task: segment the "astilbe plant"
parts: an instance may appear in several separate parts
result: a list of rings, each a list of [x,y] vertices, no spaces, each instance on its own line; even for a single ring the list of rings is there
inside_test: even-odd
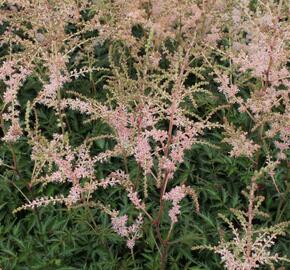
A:
[[[257,269],[265,265],[269,266],[273,269],[275,269],[274,264],[280,261],[290,261],[285,257],[281,257],[278,253],[274,253],[270,250],[275,244],[277,237],[281,235],[285,235],[285,232],[290,225],[289,221],[279,223],[269,227],[263,226],[258,226],[255,224],[257,219],[263,220],[270,217],[268,214],[260,210],[262,204],[265,199],[263,196],[256,196],[259,181],[272,171],[272,166],[268,165],[259,171],[255,171],[247,192],[242,192],[248,201],[248,207],[246,210],[234,209],[230,209],[232,213],[239,223],[238,226],[232,221],[221,213],[219,216],[230,229],[233,237],[230,240],[224,231],[217,246],[196,246],[192,248],[193,250],[208,249],[220,255],[222,261],[227,269],[232,270],[246,270]]]
[[[1,69],[1,78],[7,86],[5,94],[4,107],[8,112],[3,120],[12,121],[11,130],[7,131],[7,140],[14,141],[18,134],[21,134],[21,129],[17,120],[17,95],[19,89],[29,74],[37,77],[43,84],[43,90],[39,94],[39,98],[34,101],[54,108],[59,116],[59,123],[64,128],[64,122],[59,104],[61,93],[60,89],[63,87],[64,83],[69,81],[71,75],[77,76],[73,70],[69,73],[66,65],[72,54],[84,43],[86,44],[86,51],[91,51],[92,39],[83,39],[82,35],[96,29],[96,19],[94,16],[89,19],[85,19],[82,13],[86,12],[88,7],[92,5],[89,1],[57,1],[42,1],[10,0],[8,1],[2,1],[0,5],[0,23],[4,30],[4,32],[1,37],[1,44],[4,51],[7,51],[7,58]],[[74,27],[72,31],[69,28],[70,23]]]
[[[277,254],[271,254],[271,248],[275,243],[277,236],[284,235],[289,223],[284,222],[268,227],[259,227],[254,224],[256,216],[267,217],[267,214],[259,210],[264,197],[255,195],[258,190],[258,182],[270,176],[278,194],[280,190],[275,179],[276,171],[282,164],[289,168],[288,160],[289,154],[289,71],[286,67],[290,48],[286,45],[289,40],[289,24],[287,20],[289,7],[285,6],[281,0],[277,3],[259,0],[256,6],[251,6],[251,1],[236,1],[232,9],[232,14],[228,18],[229,22],[233,27],[228,32],[230,43],[227,50],[220,53],[224,59],[228,58],[230,66],[226,73],[211,64],[209,59],[205,56],[206,61],[210,64],[217,77],[216,81],[220,84],[219,88],[233,109],[238,108],[239,113],[245,115],[252,123],[252,127],[248,132],[242,131],[240,127],[236,128],[224,118],[225,137],[222,141],[232,145],[230,155],[234,157],[247,157],[253,161],[254,172],[249,187],[249,194],[245,193],[249,203],[247,211],[232,209],[233,213],[239,222],[239,227],[235,227],[233,223],[223,215],[220,216],[230,228],[233,234],[233,240],[224,237],[217,246],[208,248],[219,254],[227,269],[257,269],[263,265],[267,265],[274,269],[274,264],[280,260],[288,260],[284,257],[281,257]],[[256,140],[249,139],[249,134]],[[266,162],[260,161],[266,158]]]
[[[7,87],[3,95],[2,119],[11,122],[11,126],[5,135],[4,141],[14,142],[22,133],[18,118],[17,93],[27,76],[34,73],[44,85],[36,98],[27,103],[25,119],[25,133],[32,148],[31,158],[34,163],[31,184],[66,184],[70,186],[68,193],[52,197],[42,197],[19,207],[15,212],[52,203],[64,203],[67,207],[88,206],[98,208],[110,216],[113,230],[127,241],[127,246],[132,252],[136,242],[142,235],[142,223],[148,220],[154,229],[157,248],[160,253],[160,268],[165,270],[168,252],[174,233],[174,228],[182,211],[180,202],[189,195],[196,207],[196,212],[200,212],[197,193],[194,188],[178,179],[177,173],[184,160],[185,153],[198,143],[214,147],[206,135],[214,129],[223,130],[222,142],[232,146],[229,155],[235,158],[245,157],[250,159],[256,172],[267,171],[279,192],[275,179],[275,171],[285,160],[289,151],[289,73],[286,67],[287,59],[287,36],[289,29],[285,15],[287,8],[283,0],[279,4],[260,0],[253,9],[249,1],[229,1],[228,6],[222,1],[98,1],[6,1],[1,10],[1,22],[6,25],[3,42],[11,50],[0,70],[0,77]],[[255,196],[257,189],[255,172],[250,184],[248,212],[233,210],[241,224],[241,230],[236,229],[227,218],[223,218],[230,226],[235,236],[234,240],[223,240],[213,250],[220,255],[227,269],[253,269],[283,258],[267,252],[276,236],[283,233],[289,223],[282,223],[266,229],[254,229],[252,223],[262,199]],[[84,96],[76,91],[64,91],[64,86],[86,72],[94,72],[91,67],[70,71],[69,66],[78,64],[96,43],[84,34],[94,30],[98,30],[97,42],[101,44],[106,41],[110,42],[109,57],[110,64],[105,85],[106,101]],[[110,133],[88,138],[77,147],[71,145],[65,119],[66,110],[78,111],[86,117],[89,122],[101,121],[110,127]],[[120,214],[120,209],[113,209],[97,197],[98,190],[112,188],[116,186],[122,187],[137,213],[134,221],[125,214]],[[45,106],[54,111],[58,117],[60,132],[54,134],[52,139],[46,138],[39,127],[38,118],[38,106]],[[199,97],[206,96],[209,101],[222,99],[218,92],[210,91],[207,75],[209,69],[219,85],[218,89],[226,98],[213,108],[204,110],[199,102]],[[114,156],[123,160],[123,166],[101,179],[96,178],[95,167],[101,163],[110,162]],[[217,114],[227,111],[236,111],[250,120],[253,127],[246,131],[242,124],[236,127],[225,115],[219,122]],[[99,140],[111,141],[112,148],[92,156],[92,144]],[[134,160],[140,173],[134,178],[127,161]],[[226,62],[224,70],[214,62],[217,57]],[[165,216],[167,200],[173,205]],[[261,159],[268,155],[268,164],[262,165]],[[190,82],[189,77],[196,77],[195,82]],[[153,194],[157,190],[159,194],[157,200]],[[78,30],[68,31],[72,25]],[[20,46],[20,51],[15,51],[15,45]],[[221,41],[230,43],[224,46]]]

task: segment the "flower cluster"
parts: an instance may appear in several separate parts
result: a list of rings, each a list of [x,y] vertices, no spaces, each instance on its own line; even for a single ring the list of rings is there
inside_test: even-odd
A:
[[[32,159],[35,163],[34,173],[32,177],[32,183],[41,183],[46,184],[50,182],[56,182],[61,183],[70,182],[72,186],[67,197],[63,200],[69,208],[70,207],[80,201],[82,193],[86,191],[86,189],[82,188],[80,184],[80,179],[90,179],[91,181],[95,179],[94,170],[95,160],[91,158],[88,147],[86,145],[82,145],[73,150],[65,136],[55,134],[53,140],[49,142],[43,138],[34,138],[32,153]]]
[[[181,186],[177,186],[168,192],[164,194],[163,199],[171,201],[173,206],[169,211],[169,215],[171,219],[172,224],[176,223],[178,220],[177,216],[180,214],[180,206],[179,204],[182,199],[187,195],[191,196],[193,199],[195,203],[196,210],[199,211],[199,206],[196,193],[195,192],[195,191],[191,188],[187,186],[183,185]]]
[[[128,226],[127,225],[128,219],[128,215],[118,216],[118,212],[114,212],[114,214],[111,218],[112,227],[114,231],[122,237],[126,238],[127,240],[127,247],[132,250],[134,248],[136,240],[137,239],[141,237],[141,227],[143,223],[143,218],[141,214],[138,217],[132,225]]]
[[[232,150],[230,152],[230,156],[235,157],[244,156],[248,157],[252,157],[253,155],[260,147],[258,144],[256,144],[251,140],[247,138],[247,132],[246,132],[239,130],[235,130],[233,126],[225,122],[225,126],[226,130],[225,132],[227,137],[223,139],[223,143],[224,141],[232,146]]]
[[[13,61],[7,61],[3,63],[2,67],[0,67],[0,80],[2,80],[6,86],[6,90],[3,94],[3,107],[2,112],[5,111],[2,115],[3,119],[11,123],[11,124],[3,139],[4,141],[9,142],[15,142],[22,134],[22,130],[20,126],[19,119],[19,110],[18,108],[19,104],[17,98],[17,94],[24,82],[27,77],[31,72],[30,70],[21,66],[19,67],[16,62],[12,60]],[[1,125],[3,130],[5,128]]]
[[[259,215],[266,216],[266,213],[261,212],[258,208],[264,199],[263,197],[258,197],[254,200],[254,196],[251,196],[256,188],[254,183],[250,192],[249,199],[250,199],[248,211],[246,212],[232,209],[233,213],[241,223],[241,229],[234,227],[233,223],[226,218],[225,216],[221,215],[220,216],[228,225],[232,229],[233,239],[229,240],[222,239],[217,246],[212,249],[221,256],[221,260],[225,265],[226,269],[233,270],[246,270],[257,269],[264,265],[269,265],[273,267],[273,264],[279,261],[288,260],[285,258],[280,256],[276,253],[272,254],[271,249],[275,244],[276,236],[284,235],[286,230],[289,225],[289,222],[283,222],[271,227],[253,229],[253,218]]]
[[[169,214],[172,223],[176,223],[178,220],[177,216],[180,214],[180,207],[179,203],[186,195],[186,193],[184,191],[184,186],[180,187],[181,186],[178,186],[174,188],[169,192],[165,194],[164,194],[163,198],[166,200],[168,200],[172,201],[173,207],[169,210]]]

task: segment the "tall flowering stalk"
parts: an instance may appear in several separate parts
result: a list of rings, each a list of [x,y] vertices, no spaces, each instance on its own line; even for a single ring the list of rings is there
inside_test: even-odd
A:
[[[264,219],[269,217],[269,215],[261,210],[260,210],[262,203],[265,199],[263,196],[256,196],[257,188],[257,181],[271,171],[271,166],[268,166],[260,171],[256,171],[251,180],[251,184],[248,188],[248,192],[243,192],[243,195],[248,199],[248,207],[246,211],[238,209],[231,209],[231,211],[239,223],[239,228],[230,220],[224,215],[219,216],[230,229],[233,237],[230,239],[222,237],[217,246],[212,247],[206,246],[197,246],[193,248],[194,250],[199,249],[209,249],[220,255],[226,269],[233,270],[247,270],[258,269],[262,266],[266,265],[274,269],[274,264],[280,261],[284,261],[289,262],[289,259],[271,251],[271,248],[274,246],[278,236],[285,235],[285,232],[290,224],[289,222],[282,222],[269,227],[263,226],[258,227],[254,225],[254,220],[259,219]]]
[[[1,119],[4,119],[1,122],[1,126],[3,130],[5,129],[4,124],[6,122],[10,122],[10,125],[3,139],[4,141],[9,142],[14,142],[19,139],[22,134],[22,130],[20,126],[19,119],[19,103],[17,98],[18,92],[27,77],[30,73],[29,69],[20,66],[18,71],[17,63],[12,60],[10,61],[6,61],[0,69],[0,80],[2,80],[6,86],[6,90],[3,94],[3,103],[1,107]]]
[[[232,211],[239,223],[240,228],[236,227],[233,222],[223,215],[221,217],[231,230],[233,235],[231,240],[225,237],[214,247],[194,247],[194,249],[207,248],[220,255],[226,269],[233,270],[246,270],[257,269],[264,265],[270,266],[274,270],[274,264],[280,261],[289,261],[284,257],[270,252],[278,235],[284,235],[290,222],[284,222],[268,227],[255,225],[256,218],[269,216],[259,209],[265,197],[257,195],[259,183],[268,178],[272,179],[276,191],[280,194],[280,190],[275,179],[276,171],[289,156],[288,134],[286,137],[284,131],[288,130],[289,110],[289,71],[286,66],[289,49],[286,44],[289,39],[289,25],[287,21],[287,5],[283,5],[283,0],[278,3],[258,1],[257,5],[252,6],[250,1],[233,1],[232,12],[227,14],[227,26],[234,26],[228,31],[229,45],[225,51],[219,51],[223,58],[227,57],[230,66],[226,72],[218,69],[210,63],[209,58],[204,54],[205,60],[211,67],[216,75],[216,80],[219,85],[218,90],[223,93],[227,101],[231,106],[233,111],[237,109],[240,114],[248,118],[252,125],[248,132],[242,131],[241,127],[236,127],[227,120],[223,118],[225,138],[222,140],[231,146],[230,156],[238,158],[245,157],[252,160],[254,172],[249,185],[249,192],[244,194],[248,200],[248,207],[246,211],[234,209]],[[285,166],[289,168],[289,163]]]

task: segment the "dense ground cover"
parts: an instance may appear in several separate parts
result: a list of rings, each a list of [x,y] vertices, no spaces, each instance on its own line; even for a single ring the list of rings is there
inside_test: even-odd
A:
[[[0,265],[3,269],[181,269],[201,270],[210,269],[248,270],[255,269],[290,269],[289,233],[290,208],[289,202],[290,182],[289,146],[290,142],[289,64],[289,3],[285,1],[216,1],[141,0],[135,1],[8,0],[0,2],[1,44],[0,87]]]

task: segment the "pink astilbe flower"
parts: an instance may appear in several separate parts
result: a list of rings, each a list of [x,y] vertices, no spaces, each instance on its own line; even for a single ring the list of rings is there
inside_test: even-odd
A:
[[[70,99],[72,98],[68,98],[66,99],[62,99],[60,105],[61,109],[64,109],[69,108],[73,110],[79,111],[81,113],[88,115],[93,115],[95,114],[95,110],[94,105],[86,101],[83,101],[78,98]]]
[[[6,142],[16,142],[20,137],[23,133],[19,123],[19,120],[14,118],[13,120],[12,118],[12,123],[8,130],[8,131],[5,135],[2,140]]]
[[[271,124],[271,129],[266,133],[268,137],[272,138],[273,137],[277,134],[279,134],[279,140],[274,141],[274,143],[276,147],[279,151],[278,155],[278,159],[287,159],[287,152],[289,151],[290,147],[290,114],[285,114],[285,117],[281,117]]]
[[[128,176],[126,175],[124,171],[118,170],[118,171],[110,173],[106,178],[100,181],[98,185],[104,188],[107,188],[109,186],[114,186],[118,184],[119,185],[120,185],[128,180]]]
[[[156,144],[154,155],[159,161],[159,168],[163,170],[168,180],[173,178],[175,172],[179,164],[183,163],[184,155],[186,150],[190,150],[192,146],[197,142],[197,137],[202,134],[204,130],[208,125],[204,122],[198,122],[194,123],[190,122],[187,118],[182,115],[179,108],[175,108],[176,112],[172,118],[172,121],[177,130],[169,139],[168,135],[169,134],[162,130],[158,130],[154,128],[150,131],[146,132],[147,136],[151,137],[155,140]],[[171,108],[173,111],[174,109],[172,106]]]
[[[159,130],[155,128],[151,129],[153,130],[148,130],[147,129],[146,134],[148,137],[152,137],[155,140],[157,144],[156,149],[157,152],[159,152],[165,149],[165,144],[168,138],[168,134],[167,132],[163,130]]]
[[[218,88],[218,90],[224,94],[229,102],[231,103],[236,101],[235,97],[239,91],[239,90],[237,86],[230,83],[229,76],[225,74],[223,74],[221,75],[215,79],[220,85]]]
[[[128,216],[126,215],[122,215],[124,216],[120,216],[112,217],[111,220],[113,230],[118,234],[123,237],[127,237],[128,235],[128,230],[127,226]]]
[[[160,159],[159,166],[163,171],[164,169],[165,174],[167,175],[168,179],[172,179],[174,175],[175,169],[176,171],[176,166],[175,162],[174,162],[168,158],[164,157],[163,157]]]
[[[277,126],[276,121],[279,121],[277,116],[276,109],[286,107],[284,112],[287,114],[287,109],[289,102],[289,71],[286,66],[289,59],[289,49],[287,44],[289,43],[289,23],[281,18],[288,15],[289,10],[285,9],[282,11],[281,7],[273,3],[268,2],[264,5],[257,5],[257,12],[251,12],[247,6],[247,4],[235,7],[233,11],[234,15],[232,18],[235,24],[233,39],[233,45],[231,53],[231,58],[233,65],[237,67],[239,74],[248,75],[248,78],[255,78],[259,83],[250,87],[250,97],[240,102],[239,112],[246,112],[256,124],[256,128],[267,124],[271,126]],[[246,37],[241,39],[241,33],[246,33]],[[245,83],[247,89],[249,85]],[[281,114],[282,119],[284,114]]]
[[[252,93],[250,98],[245,101],[244,106],[250,110],[253,114],[257,121],[261,118],[266,114],[271,113],[272,109],[280,106],[281,94],[282,93],[278,91],[272,87],[268,87],[268,88],[263,91],[264,92],[258,91]]]
[[[235,157],[245,156],[246,157],[252,157],[253,155],[260,147],[258,144],[256,144],[251,140],[247,138],[247,132],[245,132],[239,129],[240,130],[235,130],[233,126],[226,122],[225,125],[225,130],[226,138],[223,139],[223,142],[227,143],[232,146],[232,150],[230,152],[230,156]]]
[[[151,105],[147,104],[141,104],[136,110],[136,115],[135,120],[133,117],[134,127],[135,125],[139,132],[143,129],[144,131],[149,130],[149,129],[154,127],[158,122],[159,120],[157,116],[159,111],[158,110],[157,108]]]
[[[15,213],[22,210],[29,209],[33,209],[38,207],[45,206],[51,204],[57,204],[65,202],[65,199],[63,195],[59,195],[61,196],[51,197],[44,197],[38,198],[18,208],[16,208],[13,212]]]
[[[3,95],[4,99],[4,103],[7,104],[14,102],[18,103],[17,102],[17,94],[24,81],[31,72],[30,70],[22,67],[20,65],[19,69],[15,61],[8,61],[3,63],[2,67],[0,69],[0,79],[4,82],[7,87],[7,88]]]
[[[173,138],[170,155],[172,159],[175,163],[182,163],[183,161],[184,153],[187,149],[188,151],[196,141],[197,137],[201,132],[202,134],[202,129],[205,127],[201,127],[197,124],[198,125],[192,125],[188,124],[184,129],[185,130],[178,130]]]
[[[141,237],[141,231],[143,223],[143,218],[142,214],[139,214],[137,218],[134,223],[130,226],[128,227],[128,231],[131,236],[131,239],[128,240],[127,243],[128,248],[132,249],[135,245],[135,241]]]
[[[227,270],[251,270],[259,268],[264,265],[273,266],[273,263],[287,259],[271,252],[271,248],[274,246],[277,236],[284,235],[289,225],[289,222],[282,222],[270,227],[256,227],[254,220],[260,216],[264,217],[268,217],[268,214],[260,210],[261,205],[264,200],[264,197],[255,195],[258,186],[256,182],[258,178],[261,178],[268,170],[272,171],[272,164],[268,163],[267,167],[255,172],[251,180],[251,184],[248,188],[250,192],[243,192],[244,195],[249,201],[247,210],[231,209],[231,211],[240,224],[237,228],[228,218],[221,214],[219,215],[229,227],[233,236],[232,239],[224,239],[223,237],[217,246],[210,248],[217,254],[221,255],[221,259]]]
[[[63,182],[63,175],[61,171],[57,171],[52,173],[49,175],[44,176],[46,177],[44,177],[39,178],[43,180],[41,181],[54,182]]]
[[[178,220],[177,216],[180,214],[180,205],[178,204],[173,204],[173,206],[169,211],[169,217],[171,218],[171,222],[174,223],[176,223]]]
[[[0,80],[2,80],[6,86],[6,89],[3,95],[3,99],[4,103],[5,113],[3,113],[3,119],[11,123],[9,128],[3,139],[4,141],[9,142],[15,142],[22,135],[22,131],[19,122],[19,111],[17,107],[19,104],[17,98],[17,94],[24,82],[27,77],[31,72],[30,70],[22,67],[18,67],[17,63],[14,61],[6,61],[0,68]]]
[[[95,172],[94,168],[95,164],[95,160],[90,156],[89,149],[85,145],[81,145],[76,151],[75,155],[76,159],[76,162],[74,167],[74,171],[75,177],[79,179],[84,178],[94,178],[94,174]]]
[[[248,251],[249,241],[246,237],[244,233],[240,232],[236,228],[232,227],[232,231],[234,235],[233,240],[229,241],[221,241],[218,246],[214,247],[214,251],[221,256],[221,259],[225,266],[229,270],[249,270],[258,269],[264,265],[273,265],[273,262],[277,262],[286,258],[284,258],[279,256],[277,253],[271,254],[271,248],[275,245],[275,241],[278,235],[282,235],[284,234],[282,230],[285,230],[289,224],[285,223],[281,223],[276,226],[272,228],[258,231],[255,231],[255,238],[251,244],[251,249],[249,254]]]
[[[170,1],[164,1],[162,2],[154,0],[152,3],[152,11],[150,21],[146,24],[152,27],[159,38],[174,37],[175,33],[174,28],[176,24],[181,23],[181,31],[185,34],[196,27],[196,22],[201,16],[201,11],[196,4],[183,1],[178,1],[180,2],[174,0]]]
[[[49,163],[49,162],[53,162],[58,168],[59,173],[57,175],[62,175],[64,181],[68,181],[73,182],[77,179],[86,178],[90,178],[94,177],[94,160],[90,157],[89,152],[85,145],[81,145],[78,149],[72,149],[70,145],[67,142],[63,143],[64,137],[61,135],[55,134],[53,140],[48,143],[45,148],[40,142],[36,141],[33,147],[32,155],[32,159],[36,161],[40,160],[44,160]]]
[[[112,227],[114,231],[122,237],[127,238],[127,247],[132,250],[134,248],[136,240],[137,239],[141,237],[141,227],[143,223],[143,218],[141,214],[140,213],[138,217],[132,225],[128,226],[127,224],[128,220],[128,215],[118,216],[118,212],[115,212],[113,216],[111,217]]]
[[[43,90],[39,93],[37,99],[36,99],[38,103],[46,105],[48,107],[57,108],[59,111],[61,104],[59,99],[58,101],[58,93],[65,83],[69,81],[69,78],[67,74],[66,67],[66,63],[67,59],[62,55],[60,53],[53,56],[50,56],[47,63],[49,71],[49,82],[43,86]]]
[[[249,157],[253,156],[253,155],[260,147],[259,145],[255,144],[254,143],[252,140],[248,140],[246,137],[246,133],[239,133],[239,137],[224,139],[223,141],[229,143],[233,148],[230,152],[230,156],[235,157],[244,156]]]
[[[155,43],[159,43],[169,38],[173,39],[181,35],[184,39],[188,38],[192,38],[192,34],[202,30],[205,33],[216,35],[212,40],[216,40],[218,31],[214,29],[213,24],[216,28],[220,28],[217,20],[218,14],[222,12],[221,6],[218,1],[210,2],[210,7],[212,11],[204,16],[203,12],[205,7],[193,1],[166,0],[166,1],[151,0],[149,6],[147,0],[128,1],[118,0],[110,4],[109,9],[101,11],[102,16],[106,18],[106,22],[102,28],[100,35],[102,40],[110,37],[116,40],[125,40],[126,42],[131,48],[139,45],[137,40],[132,37],[131,32],[132,25],[140,24],[144,29],[151,31]],[[110,10],[115,10],[115,17],[110,16]],[[203,37],[210,39],[210,36],[203,35]],[[122,23],[120,24],[120,18],[122,18]]]
[[[170,200],[175,204],[179,203],[186,195],[185,190],[185,186],[178,186],[174,188],[170,191],[171,192],[165,193],[163,198],[166,200]]]
[[[83,190],[79,184],[77,184],[72,187],[71,188],[69,194],[65,199],[65,202],[68,207],[69,207],[75,204],[80,200],[81,196],[81,194]]]
[[[148,140],[146,137],[142,137],[140,136],[137,140],[136,146],[134,150],[134,155],[137,161],[143,169],[145,173],[145,174],[149,174],[153,165],[153,160],[151,152],[151,147],[148,142]]]
[[[245,71],[248,69],[252,70],[254,76],[262,78],[266,80],[273,81],[277,80],[277,78],[282,77],[283,71],[279,65],[281,64],[281,59],[285,60],[286,55],[281,46],[274,47],[274,44],[283,44],[284,40],[276,37],[276,39],[268,40],[266,39],[270,38],[264,35],[265,34],[261,34],[256,37],[252,36],[253,39],[249,46],[245,47],[247,49],[247,53],[243,52],[236,58],[234,58],[234,61],[241,66],[240,70]],[[282,72],[280,75],[281,70]],[[271,69],[268,68],[271,67]]]
[[[217,25],[213,25],[210,30],[210,33],[207,34],[205,38],[205,41],[210,44],[215,44],[222,36],[222,34],[218,26]]]
[[[169,192],[164,194],[163,198],[164,200],[168,200],[172,202],[173,206],[169,211],[169,215],[172,223],[176,223],[178,220],[177,216],[180,214],[180,207],[179,202],[186,196],[185,187],[186,186],[178,186],[174,188]]]
[[[279,11],[277,13],[277,7],[273,8],[273,12],[269,12],[269,7],[263,11],[257,16],[253,13],[248,13],[242,19],[241,15],[244,11],[242,7],[238,7],[233,10],[238,15],[233,17],[236,21],[238,17],[239,24],[236,24],[236,28],[235,31],[245,31],[247,34],[247,38],[242,42],[239,40],[234,42],[234,54],[233,61],[240,66],[240,70],[244,71],[248,69],[251,70],[253,75],[264,80],[267,83],[277,80],[282,75],[285,63],[287,62],[287,54],[288,56],[286,45],[289,34],[289,24],[287,27],[287,22],[281,22]],[[252,17],[247,19],[247,15]],[[249,24],[249,19],[253,22]]]
[[[111,187],[117,185],[124,187],[128,194],[128,197],[136,209],[145,209],[145,205],[142,201],[138,196],[138,194],[134,189],[133,183],[129,180],[129,175],[125,174],[125,172],[118,170],[120,171],[113,172],[108,175],[105,179],[101,180],[96,185],[105,188],[109,186]]]
[[[121,145],[124,149],[126,149],[130,146],[132,137],[133,137],[133,129],[129,126],[130,124],[131,114],[127,112],[127,110],[124,106],[120,106],[113,111],[109,111],[108,114],[108,121],[110,125],[114,128],[117,134],[117,137]]]
[[[77,148],[73,149],[70,145],[67,139],[63,135],[55,134],[51,141],[47,141],[43,138],[34,141],[32,152],[32,160],[35,161],[36,167],[41,166],[35,171],[39,172],[33,176],[32,181],[37,183],[40,182],[44,184],[51,182],[69,182],[72,186],[68,195],[65,199],[65,203],[70,207],[78,202],[81,198],[81,193],[87,191],[81,187],[80,183],[82,179],[91,180],[95,180],[94,167],[96,161],[90,157],[89,150],[86,145],[82,145]]]
[[[132,186],[131,188],[127,188],[128,196],[128,197],[135,207],[137,209],[145,209],[145,204],[141,202],[143,201],[138,197],[138,194],[135,190],[134,192]]]

